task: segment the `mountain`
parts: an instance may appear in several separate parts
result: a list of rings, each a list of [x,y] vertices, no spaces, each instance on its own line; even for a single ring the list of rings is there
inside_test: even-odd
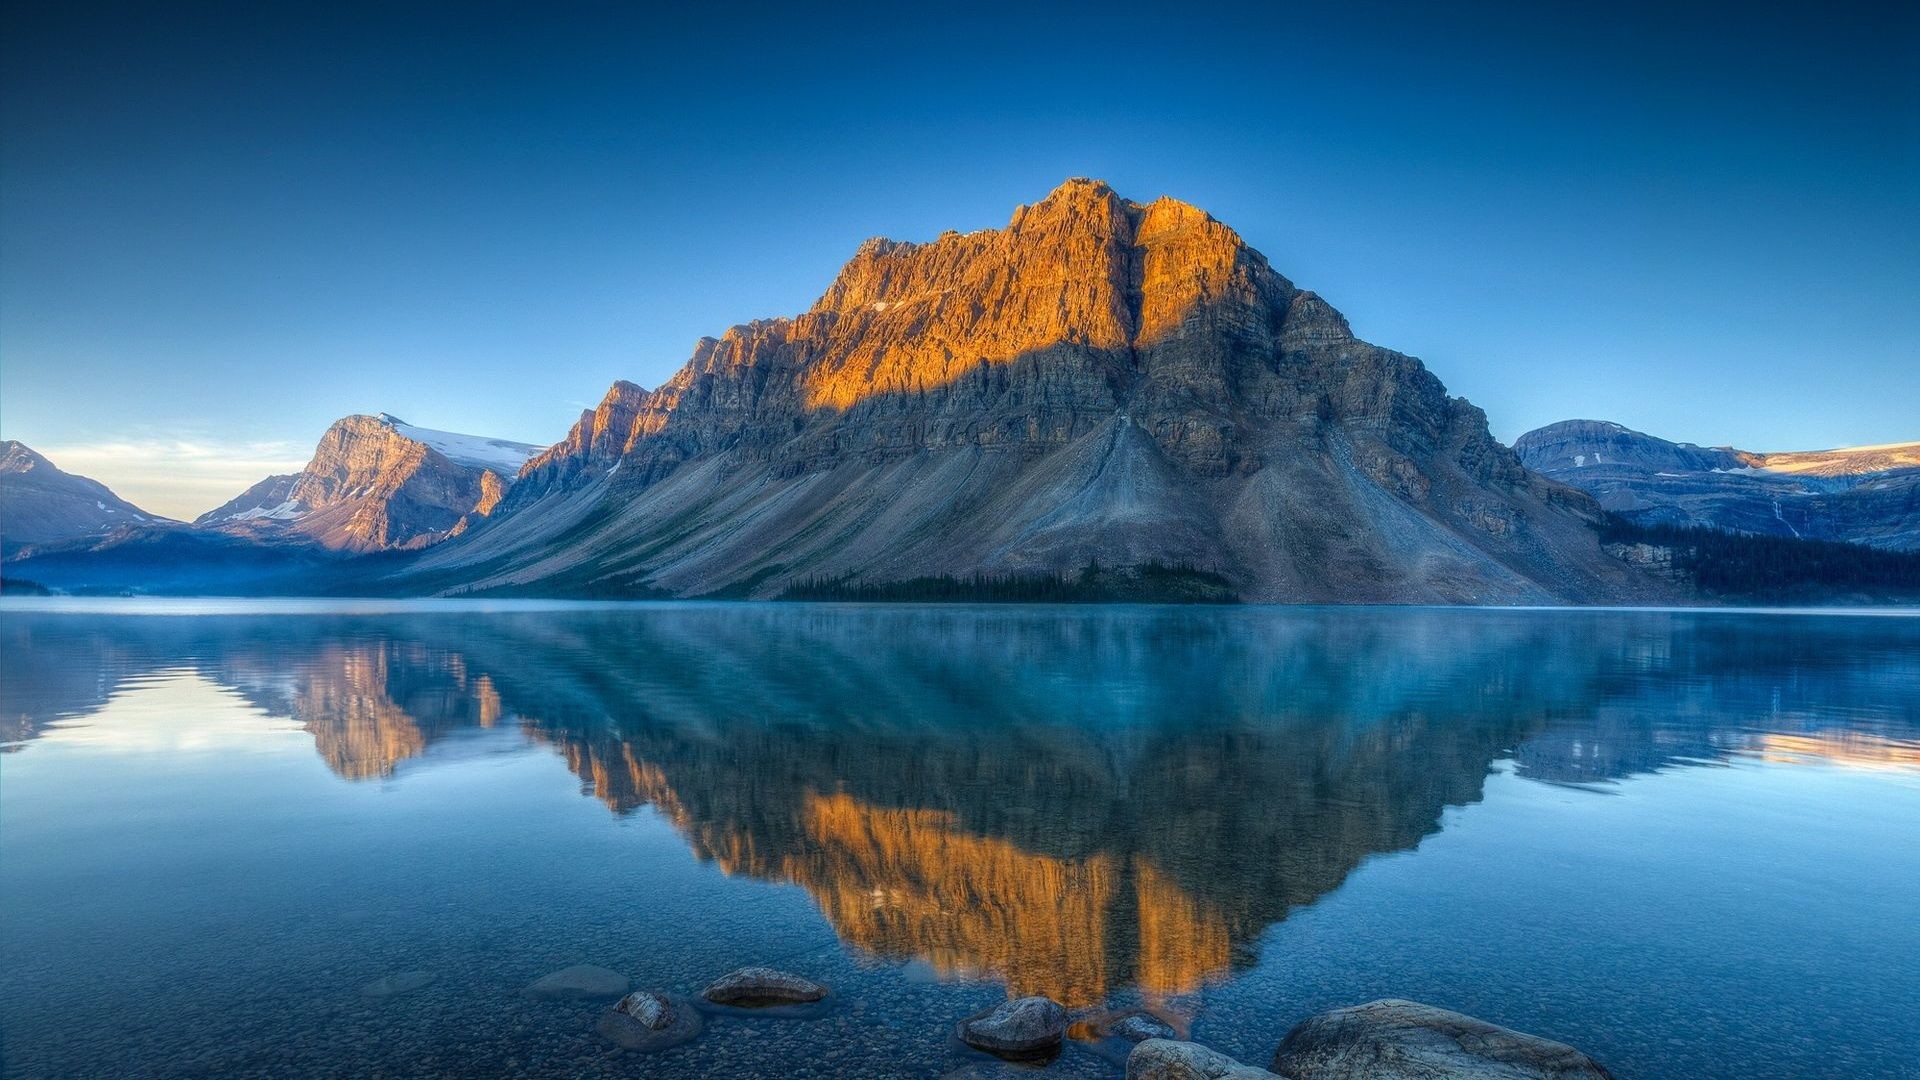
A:
[[[494,510],[522,465],[541,448],[527,444],[420,428],[383,413],[378,416],[350,416],[334,423],[322,438],[310,463],[298,474],[268,477],[231,501],[195,520],[195,526],[264,537],[306,539],[332,550],[375,551],[423,547],[459,533]]]
[[[1920,442],[1801,452],[1765,453],[1671,442],[1609,422],[1573,419],[1528,432],[1514,446],[1528,468],[1593,494],[1606,509],[1644,525],[1706,526],[1761,535],[1859,543],[1900,551],[1920,551]]]
[[[62,471],[46,458],[17,440],[0,441],[0,539],[9,549],[22,545],[65,541],[102,534],[127,524],[167,523],[171,520],[153,515],[116,496],[108,487],[94,480]]]
[[[1073,179],[996,230],[944,234],[929,243],[868,240],[806,314],[743,324],[700,342],[681,371],[655,390],[619,381],[561,443],[530,460],[492,519],[423,555],[397,587],[431,591],[776,596],[798,585],[894,583],[937,575],[1014,577],[1167,566],[1218,575],[1244,598],[1261,600],[1521,602],[1622,600],[1665,595],[1652,580],[1603,552],[1592,527],[1601,512],[1591,498],[1534,474],[1489,434],[1483,413],[1447,391],[1416,359],[1362,342],[1324,299],[1296,287],[1222,222],[1171,197],[1135,204],[1097,180]]]

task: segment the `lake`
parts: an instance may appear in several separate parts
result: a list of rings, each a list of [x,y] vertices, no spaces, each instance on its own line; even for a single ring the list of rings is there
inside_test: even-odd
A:
[[[1291,1025],[1317,1010],[1386,997],[1412,998],[1574,1044],[1626,1078],[1914,1076],[1920,1041],[1920,616],[1892,614],[1547,610],[10,600],[0,607],[0,1045],[6,1076],[938,1076],[979,1059],[952,1039],[954,1022],[1013,993],[1047,993],[1071,1007],[1144,1007],[1198,1040],[1262,1066]],[[530,1000],[524,986],[579,962],[613,968],[646,987],[689,993],[740,964],[771,964],[829,984],[831,1007],[815,1019],[713,1016],[698,1040],[653,1056],[620,1051],[593,1031],[605,1003]],[[1035,1078],[1120,1075],[1111,1045],[1079,1039]],[[367,984],[406,971],[431,977],[408,993],[370,997]]]

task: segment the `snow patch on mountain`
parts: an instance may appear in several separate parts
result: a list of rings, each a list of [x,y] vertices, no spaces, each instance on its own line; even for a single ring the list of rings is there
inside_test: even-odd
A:
[[[453,462],[470,467],[481,468],[509,477],[514,476],[528,459],[541,452],[545,447],[506,440],[430,429],[414,426],[389,414],[381,414],[380,419],[402,436],[427,445]]]

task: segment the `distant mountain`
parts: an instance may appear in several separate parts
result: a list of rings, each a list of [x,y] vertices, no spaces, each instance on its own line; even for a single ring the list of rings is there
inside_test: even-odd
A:
[[[1893,550],[1920,551],[1920,442],[1802,452],[1768,453],[1672,442],[1607,422],[1574,419],[1538,429],[1519,438],[1514,447],[1528,468],[1593,494],[1605,508],[1642,525],[1706,526],[1761,535],[1862,543]]]
[[[151,514],[115,495],[108,487],[94,480],[62,471],[46,458],[17,440],[0,441],[0,542],[10,549],[29,544],[59,542],[103,534],[122,525],[169,523],[170,519]]]
[[[743,324],[698,344],[687,366],[656,390],[620,381],[562,442],[533,460],[490,522],[422,556],[409,582],[424,589],[774,597],[797,586],[868,585],[939,576],[1040,577],[1156,566],[1211,572],[1247,599],[1350,601],[1596,601],[1649,596],[1649,581],[1600,550],[1591,499],[1531,474],[1489,434],[1481,411],[1454,397],[1416,359],[1356,340],[1343,317],[1317,295],[1297,288],[1222,222],[1174,198],[1134,204],[1098,181],[1075,179],[1014,214],[1006,229],[946,234],[928,243],[867,241],[807,314]]]
[[[377,551],[423,547],[459,533],[494,511],[522,465],[543,448],[532,445],[416,427],[387,414],[349,416],[333,424],[322,438],[311,461],[300,473],[268,477],[231,501],[195,520],[196,526],[232,533],[308,540],[330,550]]]

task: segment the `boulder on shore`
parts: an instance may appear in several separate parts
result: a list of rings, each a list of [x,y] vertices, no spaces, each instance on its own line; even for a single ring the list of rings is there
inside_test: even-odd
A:
[[[596,1027],[599,1033],[625,1049],[646,1052],[662,1050],[684,1043],[699,1035],[703,1028],[703,1020],[695,1007],[671,995],[641,990],[628,994],[603,1014]]]
[[[603,967],[579,964],[551,973],[528,985],[523,992],[533,998],[551,1000],[588,1000],[600,998],[615,998],[627,994],[631,984],[627,976]]]
[[[701,996],[715,1004],[739,1007],[752,1007],[770,1005],[790,1005],[817,1002],[825,998],[829,992],[826,987],[801,976],[765,967],[753,966],[737,969],[717,979],[706,987]]]
[[[1612,1080],[1606,1068],[1571,1046],[1504,1028],[1458,1013],[1410,1001],[1388,999],[1320,1013],[1298,1024],[1285,1038],[1273,1057],[1272,1070],[1289,1080]]]
[[[1125,1080],[1274,1080],[1272,1072],[1248,1065],[1219,1052],[1195,1043],[1158,1038],[1151,1038],[1139,1043],[1127,1057]]]
[[[973,1047],[1002,1056],[1023,1057],[1044,1055],[1058,1049],[1067,1028],[1067,1013],[1060,1004],[1044,996],[1030,996],[1004,1002],[961,1023],[959,1033],[962,1041]]]

